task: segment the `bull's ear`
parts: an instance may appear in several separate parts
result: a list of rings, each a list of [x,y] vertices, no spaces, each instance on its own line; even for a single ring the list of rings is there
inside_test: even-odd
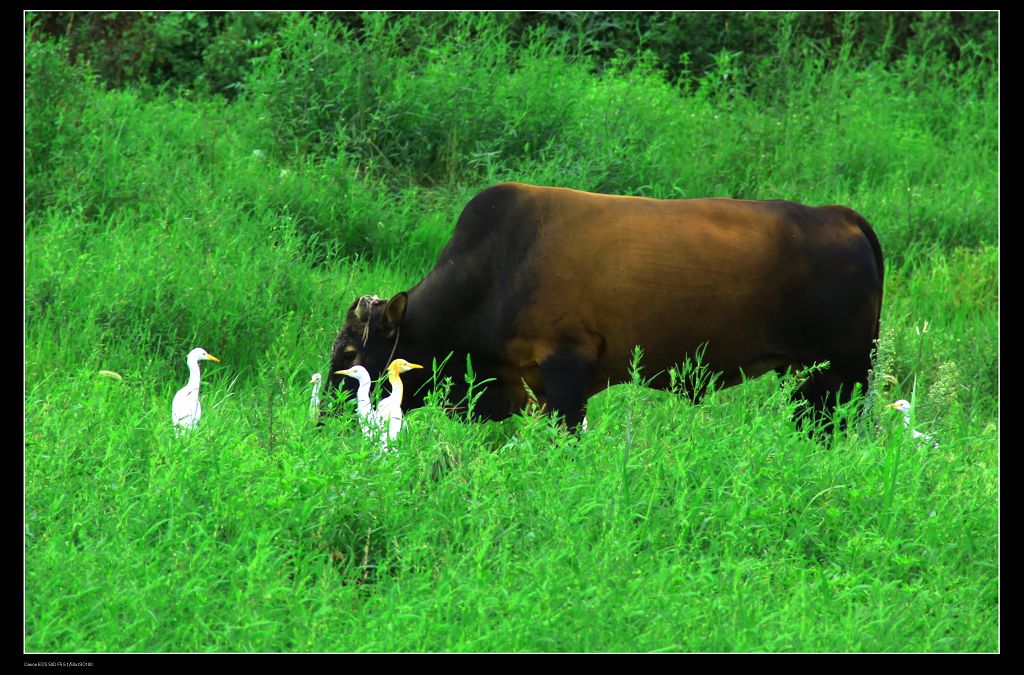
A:
[[[390,328],[398,327],[401,323],[406,311],[408,295],[404,292],[398,292],[387,304],[384,316],[386,325]]]

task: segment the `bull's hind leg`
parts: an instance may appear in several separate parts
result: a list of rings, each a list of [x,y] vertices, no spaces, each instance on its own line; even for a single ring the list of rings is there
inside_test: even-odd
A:
[[[833,426],[832,416],[836,406],[848,402],[858,387],[862,395],[867,389],[870,358],[865,358],[864,363],[858,364],[843,362],[831,364],[828,368],[815,372],[798,389],[794,396],[806,401],[807,407],[797,413],[798,421],[803,424],[807,421],[818,422],[825,433],[831,433]]]
[[[543,378],[547,404],[550,412],[563,418],[570,431],[577,432],[585,416],[587,387],[591,365],[587,359],[574,352],[562,352],[550,356],[539,365]]]

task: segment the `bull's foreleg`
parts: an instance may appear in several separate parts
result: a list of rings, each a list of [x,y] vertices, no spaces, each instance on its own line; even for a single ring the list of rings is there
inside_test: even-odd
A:
[[[574,352],[563,352],[551,356],[539,365],[543,377],[546,400],[549,411],[564,420],[569,430],[578,433],[586,411],[586,393],[591,365],[588,360]]]

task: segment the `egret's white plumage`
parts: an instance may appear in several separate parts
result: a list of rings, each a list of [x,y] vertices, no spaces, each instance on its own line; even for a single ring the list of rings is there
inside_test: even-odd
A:
[[[910,416],[911,406],[910,402],[904,399],[900,399],[886,407],[900,411],[904,416],[904,426],[911,431],[913,438],[917,439],[920,443],[927,443],[931,444],[933,448],[938,448],[938,443],[933,440],[931,436],[915,429],[911,429],[911,423]]]
[[[189,367],[190,375],[187,385],[177,392],[172,403],[172,419],[176,429],[179,433],[192,428],[197,424],[201,416],[201,407],[199,398],[200,380],[199,360],[221,361],[201,348],[195,348],[188,354],[186,361]]]
[[[387,424],[387,434],[381,436],[381,444],[383,449],[388,449],[390,442],[396,439],[401,429],[403,416],[401,406],[404,391],[405,390],[399,374],[415,369],[422,368],[421,365],[410,363],[403,359],[395,359],[388,367],[388,380],[391,386],[392,393],[387,397],[381,400],[377,408],[377,417],[381,425]]]
[[[356,380],[358,384],[357,395],[357,413],[364,436],[371,437],[376,434],[379,426],[376,414],[372,407],[369,396],[371,381],[369,374],[363,366],[359,365],[345,370],[336,371],[335,374],[345,375]]]
[[[320,400],[319,397],[319,388],[320,390],[322,375],[318,372],[312,375],[310,382],[313,385],[312,388],[310,403],[310,419],[316,419],[319,409]]]
[[[383,450],[388,450],[392,441],[396,439],[401,429],[403,416],[401,406],[404,390],[400,374],[423,366],[410,363],[402,359],[395,359],[388,367],[388,380],[391,385],[391,395],[382,399],[374,412],[370,402],[369,393],[371,382],[369,374],[364,367],[358,365],[348,369],[334,372],[356,379],[358,383],[357,396],[357,412],[363,434],[369,438],[378,436]]]

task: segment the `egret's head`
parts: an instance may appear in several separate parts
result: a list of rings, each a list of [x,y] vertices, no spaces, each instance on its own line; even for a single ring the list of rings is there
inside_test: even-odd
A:
[[[218,358],[210,354],[203,348],[194,348],[189,354],[186,361],[197,362],[201,360],[211,360],[217,362],[221,362]]]
[[[356,380],[359,384],[370,383],[370,377],[366,369],[362,365],[357,365],[350,368],[337,371],[334,372],[335,375],[342,375]]]
[[[889,405],[886,407],[892,408],[899,411],[905,415],[909,414],[911,408],[911,404],[905,399],[900,399]]]
[[[392,375],[396,376],[414,369],[424,368],[423,366],[409,362],[404,359],[399,358],[394,360],[389,364],[388,369],[389,375]]]

